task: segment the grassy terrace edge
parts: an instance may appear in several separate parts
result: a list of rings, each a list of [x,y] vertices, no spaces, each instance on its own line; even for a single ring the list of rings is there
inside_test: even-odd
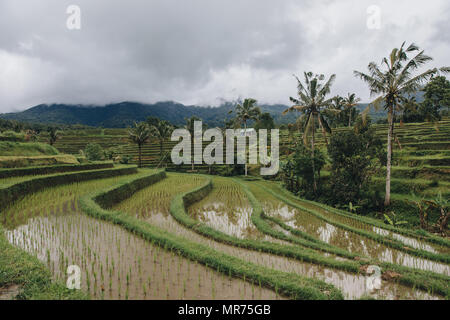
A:
[[[10,244],[6,238],[4,230],[0,223],[0,288],[15,285],[19,285],[19,294],[14,298],[21,300],[84,300],[90,298],[87,294],[78,290],[69,290],[62,283],[52,281],[51,273],[39,259],[24,251]]]
[[[31,193],[45,189],[50,185],[61,185],[94,179],[98,179],[129,174],[137,173],[137,166],[130,166],[128,167],[124,167],[103,169],[70,173],[64,173],[29,179],[0,189],[0,210],[3,210],[15,201]]]
[[[364,259],[356,261],[361,269],[364,265],[373,264],[379,265],[382,269],[382,272],[393,271],[400,274],[400,278],[391,280],[410,287],[419,289],[445,296],[448,300],[450,297],[450,290],[449,285],[450,281],[450,277],[448,276],[418,269],[414,269],[385,262],[376,262]],[[260,203],[245,184],[241,184],[246,192],[253,207],[252,221],[257,224],[261,231],[276,237],[279,235],[284,237],[282,238],[288,237],[284,234],[273,230],[269,230],[270,226],[264,222],[265,214]],[[318,244],[323,247],[324,252],[325,251],[329,250],[329,247]]]
[[[208,176],[203,176],[206,180],[205,184],[194,190],[186,195],[182,194],[174,198],[171,204],[170,211],[175,220],[186,227],[201,235],[221,243],[259,252],[263,252],[280,256],[292,258],[300,261],[318,264],[336,269],[358,273],[360,268],[360,264],[353,261],[338,261],[334,259],[325,257],[319,254],[310,248],[304,247],[288,246],[266,241],[258,241],[250,239],[240,239],[210,227],[204,223],[190,217],[184,208],[189,205],[204,198],[212,189],[213,185],[212,181]],[[304,245],[312,247],[312,243],[305,241]],[[254,218],[252,213],[252,222],[255,223]]]
[[[14,168],[0,169],[0,179],[4,178],[13,177],[25,176],[30,175],[39,175],[59,173],[68,172],[80,171],[102,169],[109,168],[113,168],[114,164],[111,162],[102,162],[104,163],[80,164],[70,164],[60,165],[42,166],[32,167],[18,168]]]
[[[419,270],[384,262],[376,262],[363,260],[345,261],[340,261],[320,255],[316,251],[296,246],[288,246],[265,241],[257,241],[245,239],[241,239],[234,237],[212,228],[201,222],[190,217],[185,210],[178,210],[178,208],[183,208],[190,203],[200,200],[210,192],[213,186],[212,179],[203,175],[199,175],[205,177],[206,181],[204,185],[189,193],[187,199],[180,195],[173,200],[171,206],[171,214],[177,221],[186,227],[190,228],[199,234],[223,243],[261,252],[264,252],[280,256],[290,257],[303,262],[308,262],[340,270],[351,272],[357,274],[361,273],[361,267],[372,263],[380,266],[384,272],[393,271],[400,274],[400,278],[396,280],[391,280],[407,286],[438,294],[446,297],[450,297],[450,290],[449,286],[450,280],[448,276],[427,271]],[[261,218],[264,214],[262,207],[251,192],[243,185],[253,209],[252,217],[252,222],[259,228],[263,227],[264,231],[268,231],[269,225]],[[330,248],[324,245],[322,251],[328,251]],[[272,235],[277,235],[276,231],[272,230]],[[285,235],[280,232],[279,235]]]
[[[19,294],[16,299],[28,300],[32,299],[45,300],[80,300],[90,298],[87,294],[80,291],[68,290],[62,283],[52,281],[51,273],[40,260],[23,250],[14,246],[7,241],[4,229],[0,223],[0,287],[6,287],[12,285],[18,285],[20,288]],[[48,184],[61,185],[78,181],[83,181],[121,175],[129,174],[137,172],[137,167],[133,167],[114,169],[87,171],[82,173],[60,174],[53,176],[31,179],[20,183],[20,188],[14,188],[14,185],[4,189],[0,189],[0,196],[6,190],[23,190],[22,196],[45,188]],[[10,197],[11,201],[8,205],[20,198],[17,197]]]
[[[409,230],[404,228],[396,227],[382,223],[382,222],[374,218],[356,215],[346,212],[346,211],[334,208],[325,204],[320,203],[304,199],[297,198],[292,194],[277,184],[276,186],[278,191],[288,197],[293,198],[329,211],[338,215],[346,218],[350,218],[360,222],[391,231],[405,236],[409,236],[420,240],[424,240],[436,244],[446,246],[450,246],[450,240],[445,239],[434,235],[422,230],[416,231]],[[266,191],[274,191],[269,189]]]
[[[294,274],[273,270],[241,260],[235,257],[224,254],[205,246],[167,232],[122,212],[107,210],[111,205],[129,197],[133,192],[156,183],[166,177],[165,171],[160,171],[141,178],[128,180],[106,190],[94,192],[85,196],[80,199],[80,208],[89,216],[114,223],[156,245],[175,252],[180,255],[203,264],[225,274],[256,283],[274,290],[283,295],[295,299],[310,300],[333,299],[343,299],[342,293],[333,286],[319,280],[307,278]],[[172,202],[171,209],[185,212],[185,204],[204,195],[204,186],[186,193],[177,195]]]
[[[291,195],[284,195],[287,193],[281,194],[283,190],[279,193],[275,192],[269,188],[265,190],[275,197],[289,205],[296,208],[309,213],[326,222],[343,229],[368,238],[383,244],[394,249],[419,257],[439,262],[450,263],[450,255],[432,253],[424,250],[416,249],[410,246],[409,246],[398,240],[362,230],[328,218],[317,212],[290,200],[289,198],[295,198]],[[314,202],[307,201],[306,202],[311,204],[336,213],[330,207],[321,205]],[[354,218],[350,216],[341,214],[339,215],[349,218]],[[393,232],[397,232],[397,229],[388,229]],[[304,199],[295,199],[298,201],[305,201]],[[365,221],[361,221],[366,223]]]

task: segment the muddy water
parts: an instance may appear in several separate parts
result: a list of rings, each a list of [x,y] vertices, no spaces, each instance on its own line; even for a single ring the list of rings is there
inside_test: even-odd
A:
[[[119,204],[114,208],[133,215],[151,224],[195,242],[203,244],[222,252],[259,265],[286,272],[291,272],[310,277],[321,279],[340,288],[348,299],[355,299],[367,294],[377,298],[390,299],[438,299],[439,297],[403,286],[384,281],[381,290],[369,294],[366,289],[366,276],[334,270],[288,258],[257,252],[223,244],[202,236],[182,226],[173,219],[169,212],[170,202],[175,194],[169,190],[165,191],[166,198],[161,197],[161,189],[166,189],[170,186],[183,186],[190,189],[189,182],[185,180],[194,178],[169,173],[169,178],[140,191],[130,198]],[[158,207],[153,206],[154,202],[158,203]]]
[[[293,201],[298,201],[300,205],[309,209],[316,211],[325,217],[333,221],[339,222],[362,230],[393,238],[402,242],[405,244],[417,249],[420,249],[434,253],[450,254],[450,248],[443,246],[431,243],[411,237],[406,236],[387,230],[379,228],[352,218],[336,214],[313,204],[297,199],[293,199]],[[262,185],[275,191],[281,187],[272,183],[264,182]]]
[[[244,192],[241,187],[229,179],[216,177],[213,180],[213,189],[209,195],[199,202],[192,205],[189,209],[189,213],[192,217],[201,221],[211,227],[221,231],[229,235],[242,239],[263,239],[267,238],[253,224],[251,220],[252,208]]]
[[[80,194],[89,190],[94,184],[99,188],[99,183],[86,182],[79,184],[79,188],[61,187],[51,189],[51,197],[45,192],[35,194],[32,199],[25,199],[23,204],[19,203],[12,208],[22,219],[5,224],[13,227],[6,231],[6,236],[11,243],[35,255],[49,267],[55,279],[66,282],[67,278],[67,266],[78,265],[81,271],[81,288],[90,293],[92,298],[99,299],[268,299],[279,299],[275,292],[235,278],[230,278],[211,269],[159,248],[115,225],[91,218],[81,213],[77,207],[77,200]],[[49,209],[45,210],[38,207],[32,212],[20,214],[20,208],[33,202]],[[103,188],[111,184],[116,180],[106,179]],[[52,204],[46,203],[45,199],[51,199]],[[72,190],[69,195],[66,190]]]
[[[324,221],[305,211],[299,210],[283,203],[255,184],[248,184],[257,199],[262,203],[264,211],[267,215],[276,217],[282,219],[287,225],[307,233],[327,243],[344,249],[350,252],[359,253],[377,260],[393,263],[409,267],[450,275],[450,266],[445,264],[432,261],[413,256],[398,250],[392,249],[375,241],[332,225]]]

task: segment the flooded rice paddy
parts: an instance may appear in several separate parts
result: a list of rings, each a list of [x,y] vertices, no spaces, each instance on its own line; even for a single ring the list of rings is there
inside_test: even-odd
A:
[[[34,194],[18,202],[6,211],[6,236],[11,243],[35,255],[49,267],[55,280],[66,281],[67,277],[66,270],[69,265],[79,265],[81,272],[81,287],[96,299],[280,299],[275,292],[241,280],[228,277],[211,269],[164,250],[126,231],[118,226],[88,217],[79,211],[77,204],[79,196],[91,190],[104,188],[116,184],[120,178],[98,180],[48,189]]]
[[[386,246],[373,240],[337,227],[309,213],[290,206],[280,201],[262,188],[254,184],[248,184],[255,196],[261,203],[266,214],[272,216],[279,218],[286,224],[293,228],[307,233],[322,241],[337,247],[342,248],[349,252],[361,254],[376,260],[398,264],[408,267],[450,275],[450,266],[445,264],[420,258]]]
[[[342,290],[346,298],[351,299],[359,298],[367,294],[365,276],[339,271],[313,264],[302,262],[297,260],[235,247],[221,243],[202,236],[191,230],[184,227],[174,220],[170,213],[170,202],[177,193],[185,192],[201,185],[206,181],[202,177],[173,174],[168,174],[167,178],[136,193],[130,198],[116,205],[113,209],[126,212],[146,222],[195,242],[206,245],[214,249],[250,262],[281,271],[290,272],[321,279],[336,286]],[[192,205],[188,210],[195,217],[205,217],[216,214],[220,216],[227,215],[227,218],[214,218],[210,220],[205,220],[211,227],[217,227],[212,222],[222,221],[226,225],[218,229],[229,234],[246,236],[244,230],[249,226],[245,223],[239,224],[244,220],[240,219],[229,219],[225,209],[204,214],[201,210],[211,211],[211,203],[219,203],[218,208],[229,196],[226,192],[235,193],[239,186],[229,186],[233,181],[229,179],[215,185],[211,193],[204,199],[198,203]],[[370,295],[374,297],[388,299],[437,299],[438,297],[427,293],[396,284],[384,281],[381,290]],[[244,209],[238,209],[234,203],[232,212],[240,212],[248,210],[248,202],[243,194],[237,196],[240,200],[236,204],[243,203]],[[228,224],[233,224],[232,228]]]
[[[304,207],[315,211],[330,220],[351,226],[355,228],[378,234],[384,236],[393,238],[402,242],[405,244],[417,249],[420,249],[434,253],[450,254],[450,248],[431,243],[411,237],[406,236],[384,229],[372,225],[355,219],[349,216],[341,215],[336,214],[319,206],[313,204],[299,199],[292,198],[291,200],[296,201]],[[261,182],[260,185],[276,192],[281,190],[281,188],[278,184],[265,182]]]

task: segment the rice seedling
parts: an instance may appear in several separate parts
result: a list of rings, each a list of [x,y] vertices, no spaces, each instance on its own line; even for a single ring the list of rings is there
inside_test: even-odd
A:
[[[130,299],[161,299],[177,297],[181,289],[185,296],[206,299],[210,298],[210,287],[205,284],[198,291],[192,280],[198,275],[203,284],[201,275],[206,273],[207,268],[198,264],[194,267],[191,262],[173,253],[161,249],[117,226],[88,217],[68,205],[90,190],[100,189],[119,183],[120,177],[111,179],[97,180],[52,188],[36,193],[19,201],[8,209],[7,217],[15,217],[13,212],[20,208],[30,207],[30,203],[35,204],[33,215],[21,220],[7,219],[5,225],[9,227],[5,234],[10,242],[26,251],[34,253],[53,270],[53,279],[65,281],[66,266],[72,264],[83,266],[82,288],[94,298],[105,299],[104,291],[107,287],[109,292],[106,298],[115,299],[119,298]],[[243,284],[243,280],[233,279],[233,288],[223,293],[215,293],[220,298],[231,298],[237,296],[237,291]],[[138,273],[150,275],[144,289]],[[212,276],[216,284],[223,280],[220,273],[214,272]],[[261,294],[266,297],[270,297],[271,291],[262,287]],[[174,286],[169,285],[168,278],[176,281]],[[47,211],[50,202],[52,210]],[[143,173],[134,175],[138,178]],[[104,270],[109,270],[107,277]],[[153,287],[157,290],[147,290]]]
[[[350,252],[358,253],[373,259],[401,265],[408,267],[450,275],[450,267],[442,263],[431,261],[405,253],[387,246],[374,240],[341,228],[319,218],[304,210],[300,210],[285,203],[281,202],[270,193],[258,186],[247,183],[253,194],[261,201],[265,213],[282,221],[285,228],[292,232],[299,231],[306,233],[328,244],[345,249]]]

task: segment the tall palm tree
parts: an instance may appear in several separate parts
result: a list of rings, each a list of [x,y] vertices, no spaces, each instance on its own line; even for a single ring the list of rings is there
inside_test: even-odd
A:
[[[131,141],[138,145],[139,157],[139,161],[138,165],[140,169],[142,166],[142,146],[148,141],[151,136],[150,128],[148,126],[145,122],[141,122],[139,123],[135,123],[133,128],[129,129],[129,137]]]
[[[160,148],[160,156],[162,159],[163,153],[163,148],[164,140],[165,140],[169,139],[172,133],[174,128],[173,127],[168,121],[164,120],[158,120],[160,121],[154,123],[154,125],[150,126],[151,135],[156,138],[158,139]]]
[[[246,136],[247,130],[247,122],[252,120],[256,121],[260,118],[261,114],[260,108],[256,106],[257,100],[250,98],[246,98],[242,104],[237,103],[236,108],[236,119],[239,123],[244,126]],[[247,161],[245,161],[245,176],[249,175],[248,174],[248,170]]]
[[[47,132],[48,130],[49,138],[49,143],[52,147],[53,146],[55,142],[59,139],[59,133],[55,127],[48,127]]]
[[[356,94],[353,93],[353,94],[348,93],[348,96],[342,100],[346,111],[348,112],[349,116],[348,127],[351,127],[352,115],[353,108],[358,105],[358,104],[361,100],[361,99],[356,97]]]
[[[373,62],[368,65],[369,74],[354,71],[355,76],[361,79],[368,84],[372,96],[378,96],[372,103],[376,110],[382,106],[388,113],[387,164],[385,206],[390,206],[391,169],[392,151],[392,140],[394,128],[394,121],[395,113],[407,100],[407,95],[412,94],[420,90],[423,83],[440,72],[449,72],[450,68],[430,69],[414,76],[413,72],[426,63],[433,59],[423,53],[425,52],[413,43],[405,49],[405,41],[400,48],[393,49],[389,57],[383,59],[380,66]],[[363,113],[368,114],[368,109]],[[412,58],[408,56],[414,54]]]
[[[339,112],[331,107],[333,98],[327,99],[327,97],[330,93],[332,84],[335,82],[336,75],[331,75],[328,81],[324,82],[326,76],[322,75],[316,75],[311,72],[304,72],[305,82],[305,86],[296,75],[295,77],[298,83],[298,99],[290,97],[290,100],[295,104],[293,106],[283,112],[283,114],[296,111],[304,114],[301,117],[305,124],[303,131],[303,140],[306,146],[308,142],[308,134],[311,133],[311,148],[312,158],[313,184],[314,192],[317,192],[317,184],[315,174],[315,166],[314,162],[315,150],[315,140],[316,122],[317,120],[326,140],[326,132],[331,133],[331,129],[328,124],[322,113],[324,109],[337,112]]]

